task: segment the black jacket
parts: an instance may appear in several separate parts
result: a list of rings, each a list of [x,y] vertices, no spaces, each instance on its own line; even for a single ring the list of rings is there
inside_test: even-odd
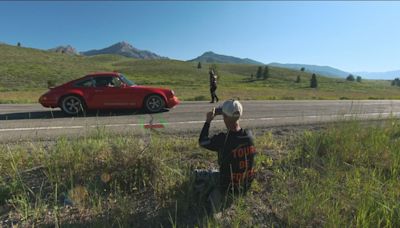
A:
[[[210,87],[217,87],[217,80],[215,75],[211,74],[210,75]]]
[[[210,150],[218,152],[218,161],[220,168],[220,181],[222,190],[227,190],[231,185],[235,189],[241,188],[246,190],[250,185],[255,173],[254,166],[254,157],[256,153],[252,132],[247,130],[242,129],[237,132],[230,131],[226,133],[220,133],[210,138],[208,137],[210,124],[206,122],[204,125],[200,135],[199,142],[200,146]]]

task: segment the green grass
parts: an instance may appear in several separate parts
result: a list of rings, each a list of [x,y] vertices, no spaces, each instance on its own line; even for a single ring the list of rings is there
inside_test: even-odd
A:
[[[171,196],[176,194],[175,187],[186,181],[187,164],[182,162],[181,155],[177,154],[178,150],[182,153],[195,147],[196,143],[191,139],[186,140],[177,138],[173,140],[157,137],[156,135],[142,138],[135,136],[113,136],[100,129],[89,137],[75,141],[71,141],[61,138],[54,145],[49,148],[44,145],[36,145],[5,147],[0,149],[2,179],[0,179],[0,203],[12,208],[11,218],[18,220],[24,224],[45,222],[52,224],[56,223],[61,224],[65,222],[63,218],[67,210],[66,205],[73,204],[83,215],[94,218],[110,210],[115,218],[109,221],[113,223],[120,221],[128,222],[131,215],[140,195],[149,197],[143,200],[152,200],[160,207],[166,204]],[[55,217],[48,217],[49,213]],[[89,209],[87,213],[82,212]]]
[[[165,87],[173,89],[181,100],[209,100],[208,69],[209,65],[203,64],[203,69],[197,69],[197,63],[172,60],[140,60],[110,55],[102,55],[90,57],[78,56],[72,56],[33,49],[4,45],[0,45],[0,103],[36,103],[39,95],[47,90],[47,81],[51,80],[58,84],[80,77],[88,73],[99,71],[118,71],[123,73],[138,84]],[[346,80],[318,76],[318,89],[309,88],[310,73],[274,67],[270,67],[270,78],[266,80],[251,80],[249,75],[256,74],[258,66],[235,64],[218,64],[219,82],[217,93],[223,99],[238,97],[243,100],[256,99],[287,99],[291,100],[296,99],[400,99],[400,88],[391,86],[389,81],[377,81],[365,80],[361,83],[344,81]],[[301,83],[295,83],[297,75],[301,75]],[[13,97],[9,96],[10,91],[19,96]],[[29,94],[32,90],[35,94]]]
[[[275,169],[276,177],[273,182],[272,204],[277,210],[281,217],[290,226],[316,226],[341,227],[345,226],[358,227],[398,227],[400,223],[400,208],[398,202],[400,195],[398,182],[400,159],[400,138],[399,123],[395,121],[388,121],[384,127],[378,126],[362,127],[357,123],[335,126],[323,132],[305,132],[297,142],[288,157],[277,163]]]
[[[204,205],[196,201],[192,191],[193,177],[190,172],[195,168],[208,168],[216,166],[216,154],[197,147],[197,137],[165,136],[148,132],[141,135],[113,135],[101,128],[82,138],[73,141],[61,138],[51,144],[39,143],[28,143],[24,145],[4,145],[0,147],[0,221],[14,221],[26,226],[47,224],[67,226],[71,224],[83,226],[169,226],[248,227],[265,225],[272,226],[291,226],[300,227],[309,226],[398,227],[400,219],[399,197],[400,134],[398,121],[389,120],[381,124],[364,126],[356,122],[333,124],[321,131],[308,131],[277,137],[270,133],[256,136],[257,157],[256,161],[258,173],[250,192],[245,196],[235,198],[222,214],[211,217],[204,213]]]

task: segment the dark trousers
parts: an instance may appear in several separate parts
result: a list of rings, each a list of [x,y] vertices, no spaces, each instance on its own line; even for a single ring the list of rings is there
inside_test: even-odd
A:
[[[215,99],[218,103],[219,100],[216,94],[216,91],[217,87],[215,86],[211,86],[213,87],[210,87],[211,98],[211,102],[214,102]]]

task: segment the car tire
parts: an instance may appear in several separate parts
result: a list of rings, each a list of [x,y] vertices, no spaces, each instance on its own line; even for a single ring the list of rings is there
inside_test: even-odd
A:
[[[61,99],[60,107],[63,112],[68,115],[77,115],[80,113],[84,113],[85,111],[85,105],[82,99],[79,97],[75,95],[67,95]]]
[[[147,97],[146,98],[144,102],[144,106],[146,110],[147,111],[151,113],[159,112],[165,108],[165,102],[163,98],[160,95],[154,94]]]

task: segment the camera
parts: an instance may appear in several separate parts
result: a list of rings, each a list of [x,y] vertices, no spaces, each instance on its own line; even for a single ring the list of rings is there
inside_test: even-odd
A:
[[[216,108],[215,109],[215,115],[222,115],[222,107],[218,107]]]

